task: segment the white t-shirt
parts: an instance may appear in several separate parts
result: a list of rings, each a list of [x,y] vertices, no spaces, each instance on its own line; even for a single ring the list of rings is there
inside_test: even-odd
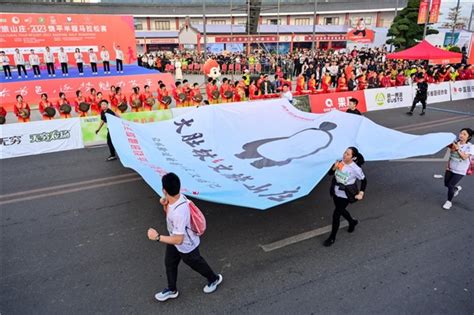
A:
[[[101,60],[104,61],[109,61],[110,59],[110,55],[108,51],[107,50],[103,50],[100,52]]]
[[[336,169],[335,176],[336,182],[345,185],[349,185],[354,184],[358,180],[364,180],[365,176],[361,168],[357,164],[353,162],[348,165],[341,162],[343,165],[342,169]],[[336,185],[334,191],[336,196],[342,198],[348,198],[346,193]]]
[[[115,49],[116,57],[116,59],[121,60],[125,59],[124,58],[124,55],[122,50],[118,49]]]
[[[50,51],[44,53],[44,57],[45,63],[54,63],[54,54]]]
[[[182,253],[188,253],[194,250],[200,243],[200,239],[198,235],[191,230],[190,217],[190,210],[187,199],[184,195],[180,195],[180,198],[173,204],[168,206],[167,219],[167,228],[170,236],[175,235],[184,235],[184,239],[182,245],[175,245],[178,251]]]
[[[5,66],[9,65],[10,61],[9,62],[9,57],[6,55],[1,57],[2,65]]]
[[[76,63],[83,63],[83,56],[81,52],[77,52],[75,53],[74,54],[74,58],[75,56]]]
[[[35,55],[31,54],[29,56],[29,61],[30,65],[39,65],[40,63],[40,61],[38,55],[34,54]]]
[[[291,91],[287,91],[288,92],[284,92],[282,95],[282,97],[288,99],[289,102],[290,100],[290,104],[293,100],[293,95]]]
[[[62,63],[67,63],[68,61],[68,56],[66,52],[60,52],[62,51],[58,52],[58,58],[61,64]]]
[[[93,52],[91,53],[89,53],[89,57],[90,63],[97,63],[98,59],[97,60],[97,55]]]
[[[466,175],[468,168],[469,170],[470,164],[470,157],[464,160],[462,159],[457,151],[453,151],[455,152],[451,152],[449,161],[448,168],[452,173],[455,173],[461,175]],[[467,142],[467,143],[459,146],[461,152],[466,153],[470,156],[474,155],[474,147],[471,143]]]
[[[23,55],[21,53],[17,54],[15,52],[14,56],[14,60],[16,65],[23,65],[25,64],[25,60]]]

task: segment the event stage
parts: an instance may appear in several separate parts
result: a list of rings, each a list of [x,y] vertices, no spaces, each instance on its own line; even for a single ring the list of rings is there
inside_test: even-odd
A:
[[[79,76],[77,68],[71,68],[68,77],[63,77],[60,70],[56,70],[56,77],[48,77],[47,72],[44,70],[41,78],[34,78],[32,72],[29,71],[28,79],[17,79],[17,74],[12,72],[14,79],[10,80],[2,79],[0,90],[0,103],[8,112],[12,111],[16,95],[22,95],[29,104],[34,106],[39,103],[41,93],[47,93],[51,101],[57,100],[59,96],[59,92],[64,92],[67,98],[71,100],[76,97],[75,93],[77,89],[87,94],[92,87],[108,96],[111,85],[120,86],[126,95],[131,94],[133,86],[139,86],[142,90],[144,85],[149,85],[154,93],[158,87],[157,82],[161,79],[170,90],[174,85],[174,79],[172,75],[168,73],[163,73],[134,65],[124,65],[124,69],[123,74],[116,73],[115,68],[111,66],[111,74],[105,75],[100,67],[98,75],[92,75],[90,68],[85,68],[85,72],[83,76]]]

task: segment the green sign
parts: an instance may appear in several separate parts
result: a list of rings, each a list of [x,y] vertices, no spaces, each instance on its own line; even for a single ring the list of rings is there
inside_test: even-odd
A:
[[[102,144],[106,142],[107,130],[106,126],[103,126],[101,130],[97,135],[95,132],[100,124],[100,116],[81,117],[81,127],[83,138],[84,145],[87,146]],[[135,112],[130,112],[122,114],[121,117],[126,120],[142,123],[146,123],[167,120],[172,118],[172,114],[171,110],[157,110],[153,111]]]
[[[385,103],[385,94],[381,92],[380,92],[376,94],[375,99],[377,105],[380,106],[384,105]]]

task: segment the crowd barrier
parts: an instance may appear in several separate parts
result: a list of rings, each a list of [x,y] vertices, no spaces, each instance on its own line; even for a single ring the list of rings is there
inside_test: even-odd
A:
[[[94,134],[100,122],[100,116],[90,116],[81,118],[61,119],[0,125],[0,159],[77,149],[105,143],[107,131],[104,127],[98,135]],[[359,99],[358,109],[362,112],[390,109],[410,106],[416,93],[416,87],[412,86],[398,87],[371,89],[361,91],[339,92],[332,93],[300,96],[294,98],[294,104],[298,109],[315,113],[323,113],[333,110],[346,110],[351,97]],[[429,84],[428,95],[428,104],[453,100],[460,100],[474,98],[474,79],[465,81],[447,82],[436,84]],[[193,109],[193,107],[165,109],[148,112],[132,112],[121,114],[124,119],[142,123],[168,120],[183,114]]]

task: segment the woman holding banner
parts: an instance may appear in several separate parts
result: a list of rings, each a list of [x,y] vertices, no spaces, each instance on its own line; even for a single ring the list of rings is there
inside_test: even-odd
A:
[[[328,239],[324,242],[324,246],[329,247],[335,242],[336,237],[340,224],[340,217],[343,216],[349,223],[348,233],[353,233],[358,222],[355,218],[354,220],[346,208],[349,204],[363,199],[367,181],[361,167],[365,163],[364,158],[357,148],[353,147],[350,147],[344,152],[342,161],[336,161],[329,173],[330,175],[334,175],[331,185],[330,194],[333,198],[335,209],[333,213],[332,231]],[[361,185],[360,190],[357,184],[357,180],[361,181]]]

